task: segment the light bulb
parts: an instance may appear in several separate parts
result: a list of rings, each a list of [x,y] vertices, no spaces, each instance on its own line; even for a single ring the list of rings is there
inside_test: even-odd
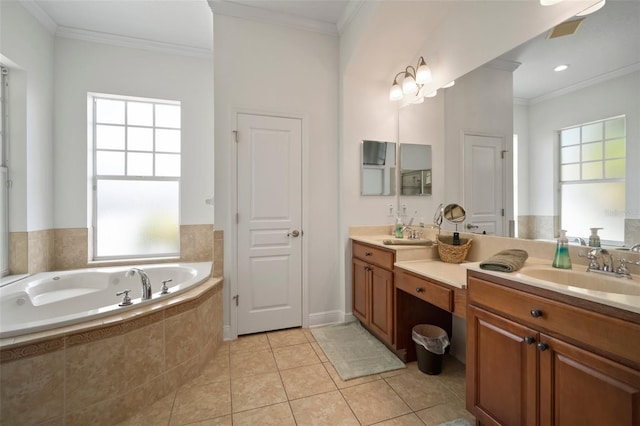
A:
[[[391,101],[395,101],[399,100],[403,98],[403,92],[399,84],[394,80],[394,82],[390,90],[389,98]]]
[[[421,56],[418,68],[416,71],[416,83],[421,85],[426,84],[432,81],[432,76],[431,71],[429,67]]]
[[[405,95],[411,94],[415,94],[416,90],[417,92],[417,87],[415,79],[407,72],[405,72],[405,76],[402,85],[402,90]]]

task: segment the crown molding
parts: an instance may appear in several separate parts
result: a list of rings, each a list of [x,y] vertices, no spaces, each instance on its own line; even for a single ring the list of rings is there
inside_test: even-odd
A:
[[[163,42],[154,41],[124,36],[78,29],[69,27],[58,27],[55,35],[60,37],[110,45],[171,54],[204,58],[209,58],[213,56],[212,50],[181,45]]]
[[[228,2],[223,0],[208,0],[210,6],[214,13],[219,15],[228,16],[281,25],[302,30],[322,33],[335,36],[338,36],[338,29],[335,24],[281,13],[237,3]]]
[[[630,73],[635,72],[640,70],[640,63],[636,63],[601,75],[566,87],[529,100],[529,104],[532,105],[565,95],[572,92],[586,88],[590,86],[623,76]]]
[[[35,1],[31,0],[19,0],[19,2],[37,21],[41,23],[46,30],[53,35],[57,32],[58,25]]]
[[[342,34],[344,30],[348,26],[358,13],[361,7],[365,0],[350,0],[344,10],[337,23],[337,29],[339,34]]]

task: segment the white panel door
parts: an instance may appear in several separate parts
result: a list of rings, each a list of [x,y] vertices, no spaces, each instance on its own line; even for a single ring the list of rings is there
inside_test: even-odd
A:
[[[298,326],[302,325],[302,212],[301,155],[302,125],[300,119],[283,118],[248,114],[237,114],[238,139],[237,162],[238,233],[237,250],[238,306],[237,313],[238,335]]]
[[[503,184],[503,164],[502,153],[504,149],[504,138],[500,137],[469,134],[464,134],[464,195],[463,206],[466,211],[465,231],[498,235],[504,235]]]

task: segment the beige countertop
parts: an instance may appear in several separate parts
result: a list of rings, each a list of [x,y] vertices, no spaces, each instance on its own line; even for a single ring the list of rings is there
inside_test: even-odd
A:
[[[529,257],[522,269],[516,272],[508,273],[485,270],[480,268],[480,262],[466,262],[459,264],[446,263],[439,260],[436,247],[428,246],[412,246],[386,245],[381,242],[385,239],[394,239],[391,235],[378,233],[374,235],[350,235],[352,240],[378,246],[390,250],[394,250],[396,254],[396,261],[394,267],[461,289],[466,289],[466,281],[467,269],[532,286],[587,300],[640,314],[640,275],[632,274],[633,279],[629,280],[618,278],[600,276],[593,272],[585,272],[586,267],[582,265],[574,265],[573,271],[583,275],[586,280],[596,282],[591,288],[586,288],[557,283],[528,275],[532,269],[541,270],[555,270],[551,266],[551,260],[541,258]],[[601,291],[596,289],[609,289],[616,287],[626,287],[628,295],[621,292]]]

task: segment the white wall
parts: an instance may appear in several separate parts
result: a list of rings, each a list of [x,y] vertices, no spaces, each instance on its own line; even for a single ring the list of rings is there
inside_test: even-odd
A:
[[[520,214],[541,215],[559,215],[558,203],[553,201],[556,193],[558,169],[557,164],[558,149],[555,136],[557,130],[567,127],[625,114],[627,119],[627,145],[626,188],[627,218],[640,219],[640,70],[632,73],[559,96],[536,102],[528,107],[527,120],[520,120],[518,133],[525,133],[524,125],[528,125],[528,179],[530,190],[527,211]]]
[[[54,165],[55,199],[55,228],[85,227],[90,223],[87,214],[87,93],[92,92],[180,101],[182,108],[182,135],[181,220],[181,224],[213,224],[213,209],[203,201],[213,195],[214,178],[213,117],[213,60],[209,58],[190,57],[128,48],[57,37],[56,42],[55,75],[55,144]]]
[[[54,37],[16,1],[1,1],[0,6],[0,60],[10,68],[10,93],[9,97],[10,121],[10,154],[9,158],[10,176],[14,184],[9,193],[10,213],[9,211],[10,232],[41,230],[51,228],[53,223],[53,172],[51,160],[53,153],[53,130],[52,126]]]
[[[224,320],[227,336],[234,332],[235,312],[230,310],[230,289],[234,288],[231,273],[236,248],[233,234],[235,209],[232,203],[234,189],[231,163],[235,163],[235,152],[232,140],[235,112],[244,111],[303,116],[303,174],[307,179],[303,186],[303,202],[304,248],[307,261],[303,273],[308,285],[308,307],[309,317],[304,319],[311,325],[341,319],[343,304],[341,298],[343,281],[339,278],[337,253],[339,220],[338,199],[338,55],[338,41],[336,37],[215,14],[214,21],[215,84],[215,193],[216,197],[215,226],[225,232],[225,269]]]

